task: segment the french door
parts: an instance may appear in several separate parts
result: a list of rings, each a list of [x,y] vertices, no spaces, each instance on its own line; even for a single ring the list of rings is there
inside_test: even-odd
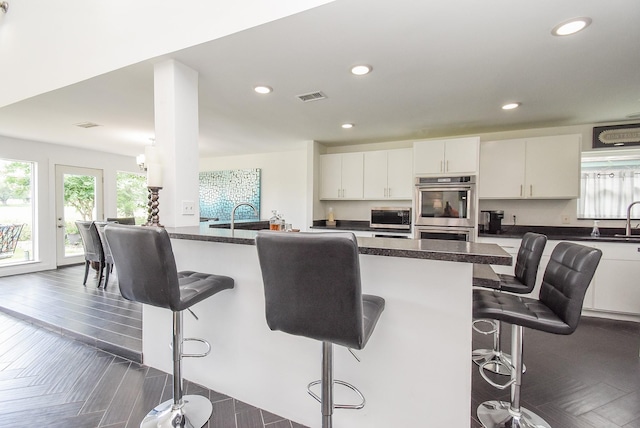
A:
[[[56,226],[57,266],[84,262],[84,251],[75,222],[79,220],[96,220],[104,218],[103,199],[103,170],[61,165],[56,165],[55,169],[56,209]]]

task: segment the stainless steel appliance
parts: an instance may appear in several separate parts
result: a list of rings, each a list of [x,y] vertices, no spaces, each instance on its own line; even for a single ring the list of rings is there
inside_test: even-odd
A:
[[[371,209],[370,227],[376,229],[384,229],[407,230],[411,230],[411,208],[407,207],[375,207]]]
[[[419,239],[446,239],[466,241],[475,241],[477,217],[476,180],[476,176],[458,176],[454,177],[415,177],[415,189],[414,210],[415,214],[414,229],[414,238]]]
[[[492,210],[490,211],[481,211],[481,220],[480,224],[483,229],[485,233],[493,234],[497,234],[501,233],[501,222],[504,217],[504,211],[500,210]]]

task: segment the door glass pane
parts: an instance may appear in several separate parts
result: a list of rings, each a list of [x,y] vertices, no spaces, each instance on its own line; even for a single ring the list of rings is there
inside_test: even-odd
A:
[[[135,217],[135,224],[145,224],[147,221],[147,210],[148,190],[146,184],[146,176],[142,174],[118,171],[116,180],[117,192],[117,217]]]
[[[34,163],[4,159],[0,159],[0,266],[4,266],[34,260],[34,246],[32,234],[34,219],[33,189]]]
[[[89,175],[63,174],[64,201],[64,217],[65,239],[65,257],[80,255],[84,254],[80,236],[75,221],[81,220],[85,221],[92,220],[96,220],[96,177]]]

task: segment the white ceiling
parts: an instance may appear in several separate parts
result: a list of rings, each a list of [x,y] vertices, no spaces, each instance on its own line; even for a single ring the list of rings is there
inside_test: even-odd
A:
[[[204,157],[295,149],[309,139],[329,144],[349,144],[427,138],[528,128],[631,121],[628,115],[640,113],[640,0],[536,0],[448,1],[400,0],[392,1],[338,0],[327,5],[210,42],[138,64],[1,108],[0,113],[0,135],[132,155],[138,154],[153,135],[153,64],[172,57],[199,72],[200,155]],[[549,32],[557,23],[578,16],[590,16],[594,22],[584,31],[573,36],[554,37]],[[355,63],[371,64],[375,70],[367,76],[355,77],[348,70]],[[313,91],[324,91],[328,99],[304,103],[295,96]],[[260,96],[251,90],[256,83],[274,87],[274,93]],[[523,103],[514,111],[502,111],[500,106],[509,100]],[[73,124],[90,121],[100,125],[86,130]],[[339,124],[353,121],[355,128],[343,131]]]

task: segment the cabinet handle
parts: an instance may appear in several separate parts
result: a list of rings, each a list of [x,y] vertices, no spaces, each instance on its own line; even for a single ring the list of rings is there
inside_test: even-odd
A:
[[[391,197],[391,188],[387,188],[387,196],[390,197]]]
[[[533,196],[533,187],[534,186],[530,185],[530,196]]]
[[[388,188],[384,188],[384,197],[388,197]]]
[[[448,173],[449,169],[449,162],[447,159],[446,164],[446,170]]]
[[[444,172],[443,168],[444,164],[444,161],[441,161],[440,164],[440,172]]]
[[[522,198],[523,194],[523,186],[521,183],[520,188],[520,195]]]

